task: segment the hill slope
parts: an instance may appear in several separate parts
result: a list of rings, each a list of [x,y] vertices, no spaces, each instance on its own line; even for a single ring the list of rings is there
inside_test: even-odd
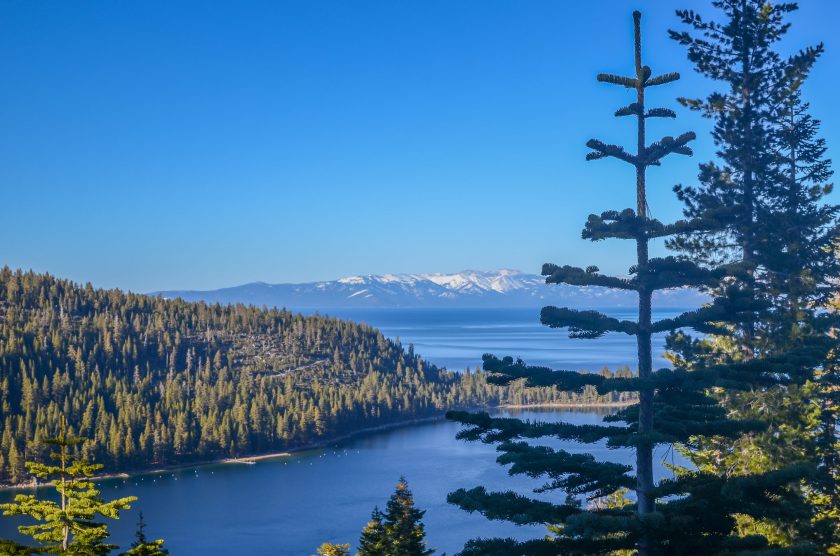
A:
[[[504,389],[487,384],[484,374],[455,374],[439,370],[369,326],[318,316],[307,317],[284,310],[198,303],[85,287],[46,275],[0,269],[0,484],[30,481],[23,461],[44,461],[49,451],[44,440],[57,434],[61,417],[66,417],[72,433],[91,440],[83,445],[84,456],[105,464],[107,472],[122,471],[284,450],[375,426],[441,414],[445,409],[505,402],[517,404],[540,402],[602,403],[616,400],[601,397],[591,388],[579,394],[512,386]]]
[[[0,483],[27,481],[23,460],[42,460],[48,450],[42,440],[56,434],[61,416],[66,416],[74,434],[93,439],[85,445],[85,454],[105,464],[108,470],[123,470],[279,450],[371,426],[440,413],[445,408],[481,399],[471,378],[438,371],[368,326],[322,317],[305,317],[284,311],[184,302],[84,287],[46,275],[16,272],[5,268],[0,275]]]

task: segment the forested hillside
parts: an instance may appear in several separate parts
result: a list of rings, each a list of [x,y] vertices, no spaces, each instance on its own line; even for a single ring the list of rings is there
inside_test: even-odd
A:
[[[81,286],[48,275],[0,270],[0,426],[0,483],[29,481],[23,460],[42,460],[48,451],[42,440],[57,434],[61,416],[66,416],[73,433],[93,440],[84,444],[85,456],[106,464],[106,471],[116,471],[280,450],[386,423],[438,414],[448,408],[480,404],[588,401],[611,401],[590,391],[577,396],[487,385],[482,374],[462,375],[439,370],[370,327],[320,316],[305,317],[281,310],[193,303]]]

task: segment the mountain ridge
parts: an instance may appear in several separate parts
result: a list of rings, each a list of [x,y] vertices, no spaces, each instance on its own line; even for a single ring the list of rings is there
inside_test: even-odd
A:
[[[453,273],[405,273],[354,275],[327,281],[296,283],[269,283],[260,281],[211,290],[165,290],[150,293],[167,298],[180,298],[184,300],[226,304],[238,303],[301,310],[345,309],[354,308],[415,308],[420,307],[451,308],[535,307],[551,304],[577,308],[634,307],[636,303],[636,293],[591,286],[582,287],[565,285],[545,284],[544,277],[511,269],[498,269],[490,271],[465,270]],[[708,299],[705,295],[690,289],[681,288],[657,292],[654,302],[658,308],[685,308],[698,307]]]

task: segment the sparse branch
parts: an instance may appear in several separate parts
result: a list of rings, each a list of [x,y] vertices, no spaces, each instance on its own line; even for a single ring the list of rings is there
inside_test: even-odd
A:
[[[653,108],[648,110],[645,114],[645,118],[656,118],[654,117],[663,118],[676,118],[676,112],[670,109],[664,108]]]
[[[680,79],[680,74],[677,72],[670,72],[664,74],[647,79],[644,83],[645,87],[649,87],[661,85],[669,83],[676,81]]]
[[[585,144],[594,151],[587,154],[586,159],[591,161],[607,157],[613,157],[633,165],[637,165],[637,157],[626,152],[624,148],[618,145],[606,144],[599,140],[591,139]]]
[[[503,539],[494,538],[492,539],[473,539],[467,542],[463,549],[459,552],[459,556],[508,556],[515,554],[522,556],[557,556],[560,548],[555,540],[546,539],[534,539],[520,542],[510,538]]]
[[[605,239],[653,239],[678,234],[685,234],[703,231],[709,228],[710,223],[703,219],[680,220],[670,224],[664,224],[655,219],[638,217],[634,211],[628,208],[621,211],[606,211],[598,215],[590,214],[582,234],[582,238],[597,241]]]
[[[716,271],[704,268],[691,261],[670,257],[651,259],[643,271],[635,267],[631,268],[631,273],[636,274],[636,282],[643,285],[650,291],[689,286],[693,287],[706,286],[714,286],[721,275]]]
[[[484,487],[477,487],[469,490],[459,489],[447,495],[447,501],[469,512],[479,512],[488,519],[493,520],[509,521],[521,525],[561,523],[570,516],[581,511],[577,506],[569,505],[559,505],[532,499],[510,491],[489,493]]]
[[[591,443],[618,435],[625,435],[628,428],[619,426],[587,425],[583,426],[560,422],[525,421],[514,418],[507,418],[491,417],[487,412],[472,413],[460,411],[451,411],[447,414],[447,418],[471,427],[458,432],[458,438],[466,440],[479,440],[485,443],[489,443],[519,439],[551,437],[579,442]]]
[[[524,442],[503,442],[497,449],[503,453],[496,460],[503,465],[510,465],[509,474],[524,474],[534,478],[546,476],[551,480],[536,491],[561,490],[569,494],[582,494],[591,499],[606,496],[621,488],[632,488],[635,484],[635,479],[627,474],[632,470],[632,466],[610,462],[599,462],[590,454],[572,454],[563,450],[555,450],[546,446],[532,446]]]
[[[667,136],[645,148],[641,162],[647,165],[658,165],[661,159],[670,154],[681,154],[690,156],[694,152],[686,145],[697,137],[694,132],[687,132],[675,138]]]
[[[520,359],[515,361],[510,357],[498,358],[490,354],[484,354],[483,359],[483,368],[488,374],[488,382],[500,385],[506,385],[513,381],[524,379],[527,386],[533,387],[556,386],[559,390],[580,392],[588,385],[597,385],[606,380],[601,375],[590,373],[582,373],[574,371],[557,371],[544,367],[528,366]]]
[[[636,334],[638,330],[638,325],[630,321],[619,320],[605,315],[596,311],[584,311],[548,306],[542,309],[540,319],[542,324],[554,328],[569,327],[569,337],[576,338],[598,338],[611,331],[620,332],[627,334]]]
[[[542,267],[542,275],[546,277],[546,283],[551,284],[565,284],[585,286],[598,286],[626,290],[634,290],[635,286],[631,280],[599,274],[597,267],[591,266],[584,269],[567,265],[559,266],[548,263]]]
[[[733,289],[728,297],[719,297],[711,304],[696,310],[685,312],[671,319],[664,319],[653,323],[653,332],[662,332],[674,330],[684,327],[689,327],[703,333],[716,334],[727,334],[728,330],[722,323],[754,322],[757,313],[767,308],[767,303],[750,296],[748,292],[738,292]]]
[[[629,88],[634,89],[638,86],[637,79],[633,78],[603,73],[596,76],[597,81],[607,83],[619,85]]]
[[[637,103],[631,103],[630,105],[622,107],[615,112],[615,116],[618,117],[633,115],[640,115],[642,111],[642,107]]]

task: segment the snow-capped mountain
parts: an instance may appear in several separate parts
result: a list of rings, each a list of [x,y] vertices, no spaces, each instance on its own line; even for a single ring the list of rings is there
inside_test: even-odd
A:
[[[416,307],[459,308],[482,307],[538,307],[549,304],[580,308],[635,307],[636,295],[632,292],[610,290],[603,288],[545,284],[543,277],[508,269],[492,271],[464,271],[456,273],[367,275],[345,277],[338,280],[297,284],[270,284],[258,282],[223,289],[204,291],[163,291],[154,293],[167,298],[181,298],[185,300],[227,303],[241,303],[262,306],[284,307],[296,310],[317,310],[370,307],[395,308]],[[702,294],[685,289],[657,292],[654,305],[659,308],[690,308],[698,306],[707,300]]]

